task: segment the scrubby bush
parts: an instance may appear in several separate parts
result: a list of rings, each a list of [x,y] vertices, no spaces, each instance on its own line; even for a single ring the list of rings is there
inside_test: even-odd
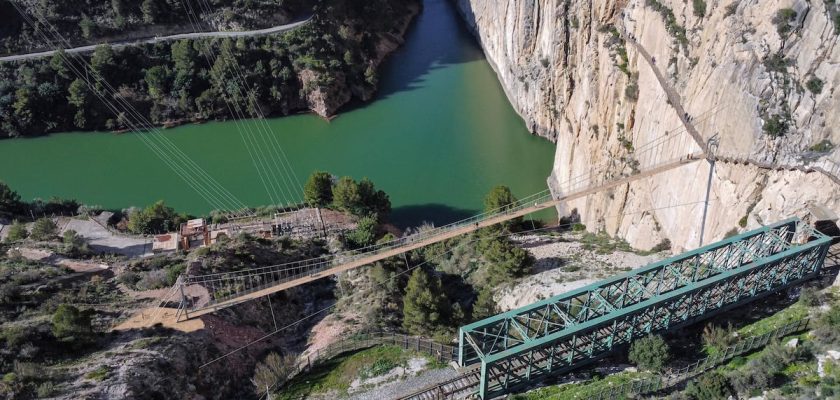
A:
[[[779,35],[783,35],[789,32],[791,28],[791,22],[795,21],[797,17],[796,11],[790,8],[782,8],[777,11],[772,20],[772,22],[776,25]]]
[[[704,328],[702,335],[703,343],[708,353],[713,354],[724,350],[735,342],[736,338],[733,334],[734,330],[730,323],[726,328],[717,326],[712,324],[707,324]]]
[[[68,342],[81,341],[85,340],[92,331],[91,322],[91,316],[89,311],[82,311],[71,305],[61,303],[54,313],[52,319],[52,333],[57,339]]]
[[[13,242],[23,240],[25,239],[30,235],[26,228],[25,224],[18,221],[15,221],[10,227],[6,239],[7,242]]]
[[[64,250],[63,248],[64,253],[70,257],[82,257],[91,254],[91,250],[88,244],[84,238],[78,235],[76,231],[72,230],[68,230],[63,233]]]
[[[765,134],[772,137],[779,137],[784,136],[787,132],[788,128],[788,124],[786,120],[783,116],[779,115],[773,115],[766,119],[764,124],[762,128]]]
[[[806,88],[811,92],[815,94],[817,94],[821,93],[824,85],[824,82],[820,79],[816,77],[811,77],[806,83]]]
[[[650,335],[635,341],[631,344],[628,356],[629,360],[641,368],[653,371],[660,371],[666,364],[670,357],[670,350],[668,345],[662,337],[658,335]]]
[[[55,223],[49,218],[41,218],[36,221],[33,225],[30,234],[30,238],[37,241],[49,240],[54,238],[58,229]]]
[[[699,379],[691,381],[686,388],[686,394],[696,400],[723,400],[729,398],[731,391],[728,380],[723,374],[716,372],[711,372],[701,376]]]
[[[356,229],[346,234],[345,237],[347,244],[352,248],[356,249],[366,247],[372,245],[376,240],[377,230],[378,224],[376,218],[371,216],[363,217],[359,219]]]
[[[268,390],[274,389],[286,382],[295,370],[297,357],[291,354],[286,354],[281,356],[273,352],[268,354],[264,360],[256,365],[252,381],[258,394],[265,395]]]
[[[799,301],[804,305],[810,307],[815,307],[820,305],[822,301],[822,296],[818,289],[813,287],[803,287],[800,291],[799,297]]]
[[[694,15],[700,18],[704,17],[706,13],[706,9],[707,5],[705,1],[703,0],[693,0],[693,11]]]

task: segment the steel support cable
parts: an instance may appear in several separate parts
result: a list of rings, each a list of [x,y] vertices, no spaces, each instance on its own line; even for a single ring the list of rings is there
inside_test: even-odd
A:
[[[338,302],[334,302],[333,304],[307,315],[297,320],[259,338],[245,344],[199,366],[200,370],[221,360],[239,352],[255,344],[263,341],[289,328],[330,310],[336,306]],[[484,239],[485,237],[461,243],[449,249],[437,256],[411,267],[394,275],[396,277],[404,275],[433,261],[436,261],[460,248]],[[508,233],[491,236],[495,238],[520,235],[542,231],[553,230],[570,227],[575,224],[563,224],[552,227],[531,229],[514,233]],[[705,202],[699,201],[657,208],[617,214],[608,218],[617,218],[629,215],[644,213],[664,209],[693,205]],[[376,283],[374,287],[385,285]],[[269,388],[270,392],[276,385]]]
[[[616,218],[643,213],[692,205],[701,203],[705,203],[705,201],[698,201],[696,202],[691,202],[654,208],[632,212],[621,213],[605,217],[606,218]],[[575,223],[569,223],[546,228],[538,228],[512,233],[501,234],[492,237],[514,236],[534,232],[546,230],[553,230],[573,226]],[[483,240],[485,238],[476,238],[453,248],[452,250],[463,245],[471,244],[479,240]],[[242,296],[241,292],[240,294],[234,294],[225,296],[225,300]],[[436,257],[429,261],[435,260],[440,257]],[[709,200],[712,201],[717,201],[720,199]]]
[[[279,157],[270,156],[274,162],[279,158],[283,167],[283,171],[281,175],[286,183],[290,196],[294,199],[294,191],[289,188],[296,187],[301,195],[301,201],[305,202],[305,197],[301,183],[294,173],[294,170],[289,162],[285,152],[265,119],[265,115],[256,98],[256,92],[247,85],[247,81],[238,62],[234,58],[233,64],[241,82],[243,82],[251,95],[251,100],[257,118],[262,125],[263,131],[268,137],[273,146],[272,148]],[[207,0],[199,0],[200,6],[203,5],[204,12],[208,14],[212,13],[212,9]],[[279,154],[276,152],[279,148]],[[276,161],[274,166],[277,167]]]
[[[172,162],[162,149],[155,143],[141,134],[138,136],[145,145],[155,154],[180,176],[192,188],[206,201],[213,206],[218,201],[207,190],[199,185],[197,181],[184,171],[181,166]],[[99,98],[107,108],[117,116],[121,113],[118,107],[105,97],[90,81],[88,77],[81,73],[66,55],[59,56],[77,76],[78,78],[83,80],[97,98]],[[142,131],[148,128],[143,127],[139,127],[132,121],[129,120],[125,122],[130,126],[132,130]],[[49,45],[51,43],[50,39],[39,29],[35,29]],[[25,14],[21,14],[30,25],[36,26]],[[20,9],[17,10],[22,13]]]
[[[282,272],[299,268],[303,266],[322,265],[330,265],[342,256],[347,256],[351,261],[367,257],[380,251],[394,249],[411,242],[426,239],[451,230],[450,226],[460,227],[468,224],[460,221],[446,226],[391,241],[384,244],[374,245],[354,251],[332,254],[310,259],[239,271],[234,276],[246,276],[254,273],[267,275],[272,272]],[[530,206],[530,202],[533,197],[542,195],[548,191],[543,191],[525,198],[517,202],[523,204],[515,207],[504,206],[483,214],[467,219],[466,221],[482,220],[481,217],[485,215],[496,216],[504,214],[504,210],[509,209],[517,210],[525,206]],[[213,274],[200,275],[187,277],[187,281],[191,283],[209,279],[218,278],[229,279],[232,273],[217,273]],[[286,270],[275,270],[281,267],[286,267]],[[339,260],[339,262],[347,262],[347,260]]]
[[[323,256],[265,267],[261,267],[260,269],[272,268],[284,266],[293,266],[305,263],[315,263],[332,260],[338,257],[347,257],[352,260],[369,256],[372,252],[394,249],[411,242],[414,242],[438,235],[459,227],[465,226],[473,222],[504,215],[506,210],[511,209],[517,210],[530,205],[531,201],[550,198],[549,190],[545,190],[518,200],[519,205],[514,207],[508,206],[503,206],[487,212],[482,213],[464,220],[454,222],[444,226],[390,241],[385,243],[372,245],[361,248]],[[193,276],[188,277],[188,279],[205,277],[226,274],[224,273]]]
[[[226,87],[220,87],[221,91],[225,101],[226,106],[234,119],[237,130],[245,146],[250,158],[259,178],[269,197],[269,200],[273,203],[278,201],[277,193],[274,187],[269,188],[264,171],[265,167],[262,159],[258,162],[254,154],[257,150],[257,146],[252,145],[253,140],[252,138],[253,132],[248,126],[244,114],[239,107],[238,103],[231,100]],[[205,51],[200,51],[208,66],[209,70],[213,71],[216,58],[212,51],[212,40],[207,40],[202,43],[206,43]],[[191,25],[197,32],[197,24],[193,18],[192,6],[188,0],[184,0],[184,5]],[[221,72],[222,78],[216,78],[224,82],[225,74],[224,68]],[[187,43],[192,43],[188,39]]]
[[[247,109],[253,118],[258,120],[253,122],[257,134],[254,134],[252,139],[255,143],[254,148],[259,154],[261,161],[264,157],[262,147],[256,144],[256,137],[258,137],[268,149],[272,149],[271,144],[265,140],[265,133],[268,132],[269,138],[273,137],[264,118],[264,115],[256,99],[255,92],[251,89],[242,73],[238,62],[233,54],[229,51],[226,53],[223,47],[220,52],[222,61],[227,69],[229,69],[233,78],[237,81],[237,89],[241,98],[246,101],[246,105],[251,105]],[[287,205],[291,205],[295,197],[294,190],[291,189],[289,181],[286,175],[288,171],[283,172],[277,162],[278,157],[269,153],[267,157],[273,162],[276,172],[266,165],[264,168],[274,179],[273,183],[281,193],[284,183],[286,192],[282,197],[285,198]],[[200,23],[201,17],[196,13],[189,0],[182,0],[187,2],[188,13],[192,14],[191,21],[193,16]],[[208,45],[208,51],[215,60],[216,56],[212,54],[212,47]],[[203,12],[209,13],[212,12],[208,4]],[[278,173],[282,178],[277,178]]]
[[[151,124],[128,103],[116,94],[116,90],[94,70],[81,67],[96,77],[96,82],[102,84],[106,92],[109,91],[111,95],[117,103],[121,102],[127,112],[131,115],[138,119],[138,122],[151,126]],[[45,32],[41,30],[38,26],[19,6],[15,4],[15,8],[19,12],[26,22],[30,24],[38,35],[50,45],[55,41],[63,42],[67,46],[69,43],[54,26],[47,21],[39,22],[50,29],[53,33],[54,37],[53,39],[48,38]],[[60,53],[62,59],[73,71],[73,72],[89,86],[94,95],[105,103],[106,107],[117,115],[120,115],[119,109],[112,103],[104,97],[99,88],[92,87],[90,80],[86,75],[81,73],[77,68],[70,60],[65,53]],[[173,151],[170,147],[170,151],[178,155],[194,168],[197,168],[200,178],[202,173],[209,179],[210,187],[217,190],[221,188],[224,194],[224,189],[208,175],[189,158],[176,147]],[[195,178],[190,176],[183,171],[173,168],[188,184],[213,205],[214,203],[207,198],[207,194],[203,194],[188,180],[193,179],[197,185],[202,185]],[[165,163],[170,164],[166,158],[169,157],[162,149],[158,148],[153,150]],[[152,133],[157,133],[162,136],[156,128],[148,129],[149,128],[139,129],[135,123],[129,120],[127,123],[135,130],[151,130]],[[174,146],[167,138],[163,137],[163,139],[157,138],[163,146]],[[154,142],[143,140],[147,145]],[[86,61],[81,61],[82,66],[86,65]],[[149,139],[140,134],[141,139]],[[156,137],[156,135],[150,135],[149,136]],[[215,182],[216,187],[212,186]]]
[[[676,128],[674,128],[655,138],[636,148],[634,153],[637,155],[639,154],[658,150],[663,144],[688,132],[685,124],[681,124]],[[704,121],[714,116],[721,111],[723,106],[728,103],[721,103],[708,109],[700,114],[699,115],[703,116],[699,121]],[[578,175],[569,178],[560,185],[573,182],[585,182],[588,177],[594,173],[592,170],[588,170]],[[647,149],[652,146],[656,146],[649,149]],[[607,167],[609,166],[601,165]]]

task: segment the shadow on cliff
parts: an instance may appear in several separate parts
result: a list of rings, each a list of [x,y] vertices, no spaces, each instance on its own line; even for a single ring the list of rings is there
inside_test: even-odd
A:
[[[418,15],[406,34],[405,43],[383,63],[380,76],[380,86],[374,100],[383,100],[396,93],[422,88],[428,74],[434,70],[457,64],[465,63],[485,59],[484,55],[476,40],[469,31],[454,5],[449,0],[425,0],[423,11]],[[365,108],[369,103],[355,102],[348,105],[346,111]]]
[[[478,213],[475,211],[454,208],[443,204],[424,204],[420,205],[404,206],[393,209],[390,215],[390,220],[393,225],[402,230],[411,227],[417,227],[426,222],[432,223],[436,226],[440,226],[470,217]]]

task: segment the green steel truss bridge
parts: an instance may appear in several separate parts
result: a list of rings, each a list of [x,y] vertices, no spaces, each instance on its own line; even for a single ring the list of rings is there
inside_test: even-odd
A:
[[[832,240],[798,219],[790,219],[726,239],[563,294],[462,327],[459,332],[458,363],[464,367],[474,367],[476,371],[469,374],[477,384],[473,392],[486,400],[595,361],[638,338],[652,333],[685,326],[815,277],[819,274]]]

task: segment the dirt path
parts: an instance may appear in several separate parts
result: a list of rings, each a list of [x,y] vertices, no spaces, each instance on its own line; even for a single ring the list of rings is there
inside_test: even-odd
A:
[[[103,264],[90,261],[68,259],[51,251],[39,249],[34,249],[23,247],[16,248],[24,258],[57,266],[67,267],[75,272],[84,273],[88,273],[99,272],[110,268],[107,264]]]

